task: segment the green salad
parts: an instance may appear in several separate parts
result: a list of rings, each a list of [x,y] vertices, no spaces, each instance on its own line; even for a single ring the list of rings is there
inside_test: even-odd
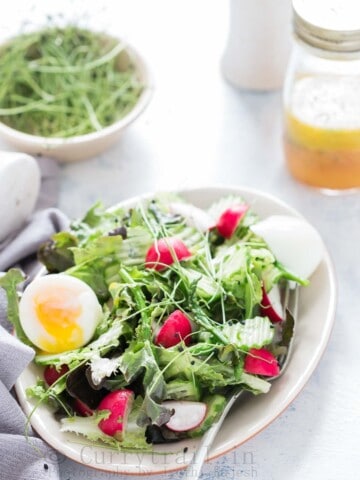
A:
[[[100,203],[90,209],[82,220],[73,222],[68,230],[56,234],[39,249],[39,259],[46,266],[47,274],[33,281],[19,300],[16,290],[23,277],[18,270],[10,270],[0,281],[8,293],[9,316],[20,339],[36,349],[35,363],[42,367],[43,375],[26,393],[36,407],[46,401],[53,407],[64,431],[75,432],[95,442],[102,442],[118,449],[149,450],[153,444],[200,436],[216,421],[224,408],[229,394],[236,385],[255,394],[268,393],[271,383],[267,380],[279,374],[277,358],[283,351],[281,344],[284,313],[278,296],[288,281],[306,284],[307,280],[299,277],[280,263],[268,246],[252,229],[260,220],[246,200],[235,195],[222,198],[205,210],[190,204],[176,195],[164,194],[151,199],[144,199],[132,208],[116,206],[106,210]],[[83,304],[67,297],[73,286],[94,297]]]

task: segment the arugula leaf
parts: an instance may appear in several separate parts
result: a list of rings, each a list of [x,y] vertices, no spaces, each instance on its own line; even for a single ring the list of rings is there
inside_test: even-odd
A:
[[[81,248],[77,247],[72,249],[74,257],[75,264],[78,265],[85,262],[90,262],[95,260],[99,258],[110,257],[114,255],[118,252],[122,245],[123,239],[120,235],[115,236],[103,236],[96,239],[92,242],[85,246]]]
[[[111,209],[105,209],[104,205],[99,201],[92,206],[81,220],[72,222],[69,230],[76,236],[79,241],[80,246],[86,245],[101,236],[106,235],[117,227],[119,227],[123,219],[125,213],[122,207],[114,207]]]
[[[89,261],[91,262],[86,262],[79,265],[76,265],[65,272],[67,274],[75,277],[84,282],[91,287],[97,296],[99,301],[102,303],[109,299],[109,292],[108,285],[105,280],[103,266],[102,261]]]
[[[165,407],[160,404],[166,398],[166,384],[163,375],[155,358],[149,340],[140,343],[135,341],[131,343],[119,360],[119,367],[128,383],[130,383],[141,375],[143,375],[143,383],[145,390],[144,399],[141,413],[138,419],[139,425],[146,425],[152,423],[160,426],[168,422],[172,413]]]
[[[241,374],[243,369],[242,362],[239,358],[234,358],[234,362],[230,363],[220,362],[214,355],[215,349],[212,354],[206,358],[196,357],[191,354],[191,348],[183,350],[179,355],[178,349],[166,349],[157,347],[156,351],[159,364],[163,369],[164,373],[164,377],[167,381],[183,379],[185,381],[191,381],[195,384],[208,389],[213,390],[216,388],[239,383]]]
[[[34,348],[34,346],[25,333],[23,329],[20,321],[19,312],[19,301],[17,289],[18,285],[24,281],[25,277],[22,272],[18,269],[10,269],[6,274],[0,277],[0,286],[5,290],[7,297],[7,319],[14,327],[17,338],[24,343]]]

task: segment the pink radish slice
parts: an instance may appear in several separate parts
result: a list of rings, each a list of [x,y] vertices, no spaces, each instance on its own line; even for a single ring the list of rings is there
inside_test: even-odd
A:
[[[155,342],[157,345],[161,345],[166,348],[172,347],[177,344],[183,340],[187,346],[191,340],[190,334],[192,333],[192,325],[190,320],[184,313],[179,310],[175,310],[175,311],[171,313],[160,328],[155,338]]]
[[[44,371],[44,379],[48,386],[50,386],[66,373],[69,371],[69,367],[66,365],[62,365],[58,370],[55,366],[51,365],[46,366],[46,367]]]
[[[89,407],[85,403],[78,399],[75,399],[73,405],[74,410],[81,416],[86,417],[84,416],[89,416],[93,415],[94,411]]]
[[[219,233],[225,238],[230,238],[234,233],[240,222],[245,215],[249,207],[249,206],[245,204],[235,205],[225,210],[220,217],[218,221],[216,226]]]
[[[283,315],[283,308],[281,303],[280,292],[278,285],[274,285],[270,291],[266,292],[264,286],[262,290],[263,296],[261,302],[261,315],[266,316],[274,323],[282,322],[284,320]]]
[[[146,268],[153,268],[158,271],[162,270],[168,266],[174,263],[175,260],[181,261],[182,260],[190,257],[191,253],[183,242],[179,239],[175,237],[165,237],[154,242],[147,252],[145,262]]]
[[[105,410],[109,410],[110,414],[107,418],[100,421],[99,426],[102,432],[117,439],[117,440],[122,441],[126,427],[127,419],[133,402],[134,396],[133,391],[125,389],[111,392],[107,396],[103,398],[98,407],[98,411]]]
[[[174,410],[174,413],[169,421],[166,425],[166,427],[173,431],[178,431],[178,432],[191,430],[197,427],[201,424],[205,417],[207,412],[207,407],[206,403],[201,402],[185,401],[166,401],[162,404],[171,410]]]
[[[279,366],[277,361],[273,354],[269,351],[264,348],[258,349],[254,348],[249,350],[249,353],[245,356],[244,368],[245,372],[252,374],[267,376],[275,376],[279,374]]]

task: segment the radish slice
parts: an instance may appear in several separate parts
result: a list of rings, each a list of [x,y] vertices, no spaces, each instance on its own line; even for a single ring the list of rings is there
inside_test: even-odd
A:
[[[124,432],[126,428],[127,420],[133,402],[134,396],[133,391],[124,389],[125,390],[117,390],[110,393],[105,397],[103,398],[98,407],[98,411],[105,410],[109,410],[110,414],[108,418],[104,419],[99,422],[99,427],[103,433],[113,437],[120,441],[123,441]]]
[[[249,207],[249,206],[245,204],[235,205],[225,210],[220,217],[218,221],[216,226],[219,233],[221,235],[225,238],[229,238],[233,235],[235,231],[242,219],[245,215]]]
[[[175,214],[178,214],[185,218],[187,225],[195,227],[199,230],[204,232],[214,227],[216,222],[208,213],[201,209],[191,204],[183,203],[179,202],[175,202],[170,204],[170,211]]]
[[[146,268],[153,268],[158,271],[165,269],[169,265],[173,264],[176,260],[180,261],[190,257],[191,253],[183,242],[179,239],[175,237],[164,237],[154,242],[154,243],[149,249],[146,255],[145,264]]]
[[[50,386],[66,373],[70,370],[68,366],[64,364],[58,370],[55,366],[51,365],[46,366],[45,370],[44,371],[44,379],[48,386]]]
[[[244,366],[244,371],[247,373],[260,375],[265,376],[277,376],[280,370],[278,363],[276,359],[272,353],[264,348],[258,349],[252,348],[249,352],[245,357]]]
[[[160,328],[155,338],[155,342],[157,345],[161,345],[166,348],[172,347],[177,344],[183,340],[187,346],[191,340],[190,334],[192,333],[192,325],[190,320],[184,313],[179,310],[175,310],[175,311],[171,313]]]
[[[76,412],[81,416],[85,417],[86,416],[91,416],[94,414],[94,410],[93,410],[87,405],[82,401],[77,398],[75,399],[74,400],[73,407]]]
[[[280,292],[278,285],[274,285],[270,291],[266,292],[264,287],[262,288],[263,296],[261,302],[261,315],[269,318],[271,322],[275,323],[282,322],[284,319],[283,308],[281,303]]]
[[[323,258],[324,252],[324,246],[321,238],[317,231],[307,222],[301,218],[282,215],[273,215],[262,221],[255,224],[249,228],[266,242],[278,261],[286,268],[297,275],[305,279],[309,278],[316,269]]]
[[[191,430],[197,427],[201,424],[205,417],[207,412],[207,407],[206,403],[201,402],[185,401],[167,401],[162,404],[169,409],[174,410],[174,413],[169,421],[166,425],[170,430],[179,432]]]

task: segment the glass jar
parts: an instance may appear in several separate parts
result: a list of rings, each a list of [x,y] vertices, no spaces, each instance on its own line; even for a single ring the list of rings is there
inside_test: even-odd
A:
[[[351,189],[358,189],[360,185],[360,3],[356,0],[293,0],[295,42],[286,77],[284,89],[284,148],[287,165],[293,176],[303,183],[331,191]]]

